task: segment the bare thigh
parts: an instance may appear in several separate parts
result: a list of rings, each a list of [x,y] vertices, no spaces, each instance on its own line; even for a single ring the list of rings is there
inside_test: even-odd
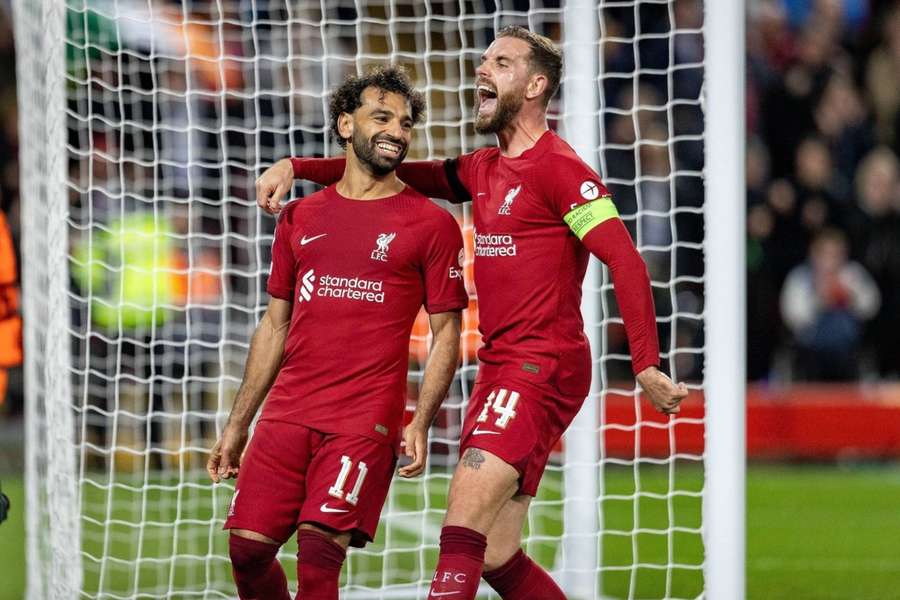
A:
[[[470,447],[466,451],[457,467],[451,482],[445,526],[459,526],[472,529],[486,535],[492,527],[501,509],[514,495],[518,486],[518,472],[510,465],[490,452]]]

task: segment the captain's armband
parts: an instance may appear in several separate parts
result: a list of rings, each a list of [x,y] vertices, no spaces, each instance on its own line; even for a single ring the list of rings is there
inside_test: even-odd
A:
[[[583,239],[586,234],[595,227],[608,220],[619,216],[616,208],[612,201],[611,196],[606,195],[585,204],[575,207],[562,218],[579,239]]]

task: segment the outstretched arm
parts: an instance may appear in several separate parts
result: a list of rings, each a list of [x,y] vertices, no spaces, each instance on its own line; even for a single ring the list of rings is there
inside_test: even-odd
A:
[[[613,280],[616,298],[624,323],[632,357],[632,367],[638,381],[657,410],[665,414],[679,413],[679,402],[688,395],[685,384],[675,385],[659,368],[659,345],[650,279],[645,265],[621,219],[609,193],[597,174],[577,157],[563,153],[553,156],[552,164],[539,179],[549,200],[575,235],[579,238],[588,250],[608,266]]]
[[[433,340],[425,370],[422,388],[412,421],[404,430],[405,450],[406,456],[412,459],[412,463],[400,469],[399,474],[403,477],[410,478],[419,475],[424,469],[426,464],[428,431],[451,383],[458,361],[461,325],[461,313],[458,311],[430,314],[430,323],[433,336]]]
[[[222,435],[211,451],[207,466],[208,472],[213,482],[217,483],[222,479],[227,479],[238,474],[241,456],[248,437],[248,428],[270,388],[281,365],[285,341],[290,322],[292,302],[273,297],[253,336],[242,382],[236,396],[229,418]]]
[[[292,158],[279,160],[256,180],[257,203],[259,207],[270,214],[277,214],[282,208],[281,203],[292,188],[294,179],[304,179],[322,185],[330,185],[341,179],[345,166],[345,157],[334,158]],[[456,161],[412,161],[401,163],[397,170],[398,177],[426,197],[445,199],[455,203],[469,200],[468,193],[455,176]]]
[[[622,221],[617,217],[611,217],[596,224],[583,234],[582,241],[589,250],[609,267],[614,286],[614,290],[624,323],[632,357],[632,367],[638,381],[646,394],[658,411],[667,414],[678,414],[680,401],[687,396],[687,388],[683,383],[676,385],[659,368],[659,346],[650,280],[645,263],[635,247]],[[576,210],[588,211],[590,205],[585,205]],[[567,219],[571,226],[573,220]]]

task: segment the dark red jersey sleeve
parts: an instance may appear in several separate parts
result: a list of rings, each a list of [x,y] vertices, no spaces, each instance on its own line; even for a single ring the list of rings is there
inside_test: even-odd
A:
[[[296,269],[295,259],[291,244],[291,238],[294,229],[289,216],[293,211],[288,208],[282,212],[277,223],[272,250],[272,259],[271,270],[267,285],[267,291],[273,297],[292,302],[295,287]]]
[[[540,172],[534,174],[545,193],[545,197],[551,202],[553,211],[560,216],[564,216],[571,211],[583,205],[599,199],[608,198],[610,194],[596,172],[575,155],[570,156],[562,154],[549,154],[543,162]]]
[[[445,169],[450,185],[454,188],[457,198],[457,202],[470,201],[475,192],[477,177],[476,178],[477,166],[485,149],[481,149],[447,160]]]
[[[454,159],[443,161],[408,161],[400,164],[397,170],[398,177],[422,195],[431,198],[438,198],[458,203],[470,200],[468,192],[458,181]],[[293,167],[294,177],[327,186],[339,181],[343,174],[345,166],[345,157],[325,158],[303,158],[295,157],[290,159]]]
[[[423,261],[424,266],[425,298],[424,305],[427,312],[431,314],[464,309],[468,304],[468,298],[465,287],[463,273],[464,253],[462,236],[458,225],[452,215],[442,210],[430,211],[429,228],[424,238]]]
[[[615,295],[624,323],[632,357],[632,368],[635,375],[650,366],[659,366],[659,345],[651,286],[648,271],[627,230],[619,218],[611,218],[590,229],[582,239],[583,244],[596,256],[609,267],[614,286]]]
[[[398,177],[426,197],[448,200],[452,202],[461,202],[465,200],[458,197],[459,190],[454,187],[448,177],[448,167],[449,161],[435,161],[409,161],[401,163],[397,169]]]
[[[331,185],[341,179],[345,168],[345,158],[342,156],[333,158],[307,158],[293,157],[290,159],[292,164],[295,179],[301,179],[309,181],[325,186]]]

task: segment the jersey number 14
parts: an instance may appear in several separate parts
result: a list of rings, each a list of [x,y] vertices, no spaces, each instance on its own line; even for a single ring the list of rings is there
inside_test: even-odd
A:
[[[502,389],[492,391],[485,401],[484,407],[477,420],[478,424],[487,421],[491,410],[498,415],[494,425],[504,430],[509,423],[517,414],[515,408],[520,397],[519,392],[512,392],[506,389]]]

